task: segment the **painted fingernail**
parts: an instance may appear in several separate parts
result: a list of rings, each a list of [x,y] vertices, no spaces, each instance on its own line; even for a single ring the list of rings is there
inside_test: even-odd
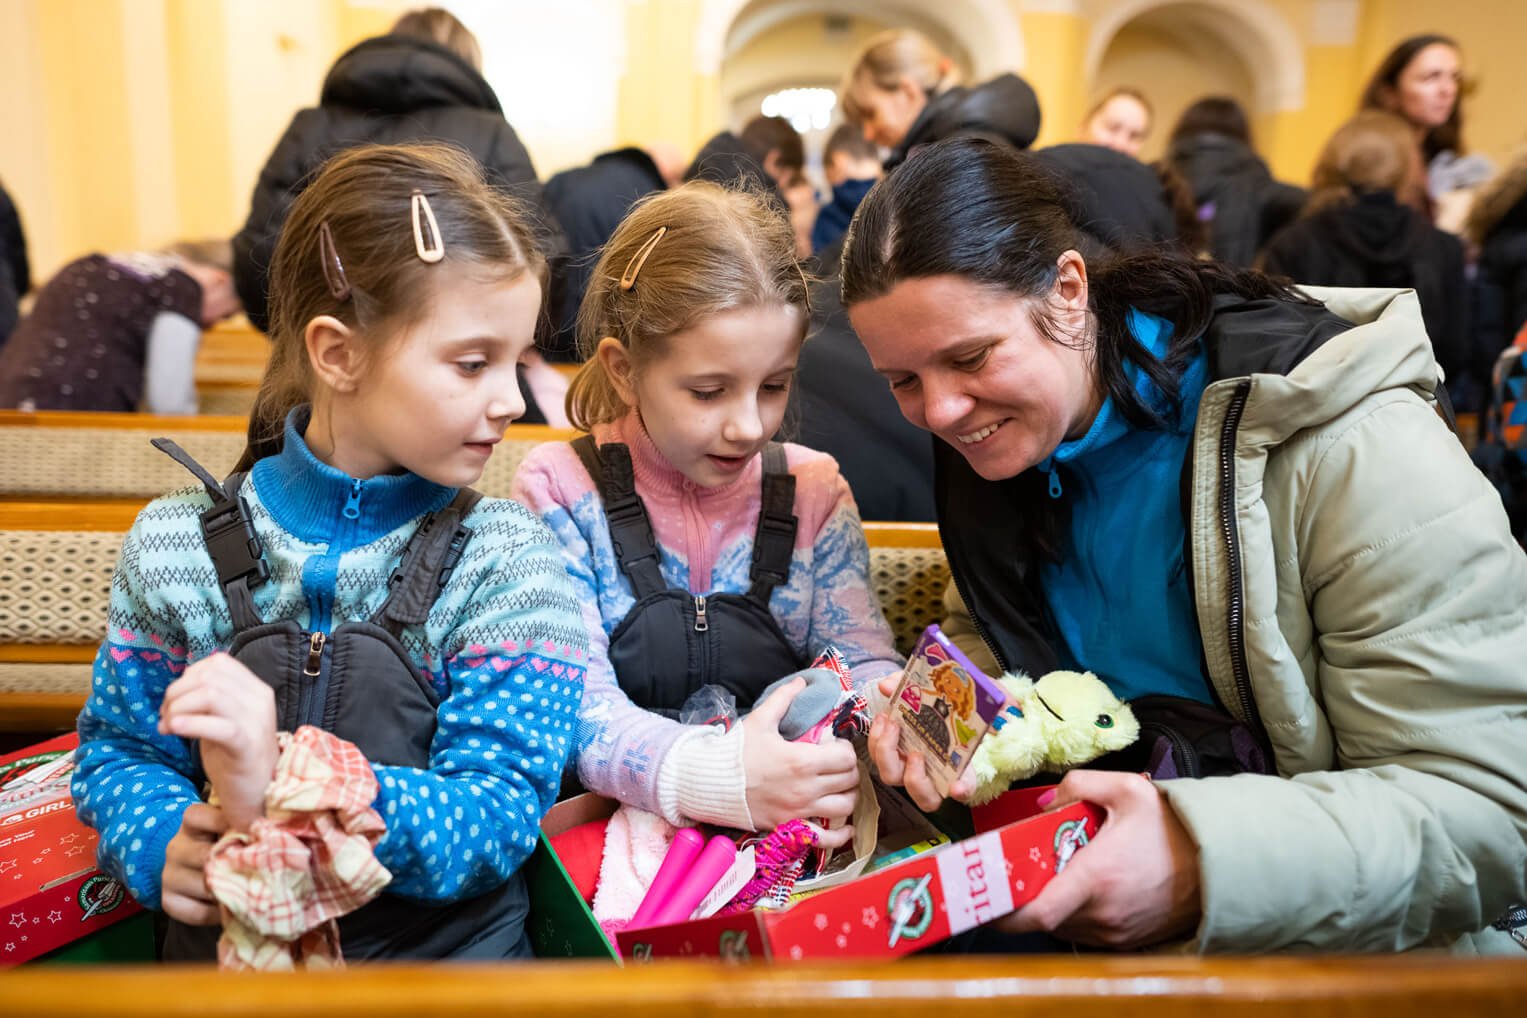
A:
[[[1055,799],[1057,792],[1053,788],[1046,791],[1036,798],[1036,804],[1041,808],[1048,808]]]

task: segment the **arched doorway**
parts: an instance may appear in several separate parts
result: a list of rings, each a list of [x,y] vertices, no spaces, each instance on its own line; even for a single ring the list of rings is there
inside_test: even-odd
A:
[[[1304,62],[1302,45],[1282,15],[1256,0],[1135,0],[1118,5],[1095,24],[1087,46],[1086,75],[1089,96],[1097,96],[1118,85],[1134,86],[1146,94],[1155,109],[1156,120],[1142,158],[1156,159],[1165,149],[1167,134],[1185,107],[1198,98],[1210,94],[1229,95],[1241,101],[1254,121],[1270,114],[1304,105]]]

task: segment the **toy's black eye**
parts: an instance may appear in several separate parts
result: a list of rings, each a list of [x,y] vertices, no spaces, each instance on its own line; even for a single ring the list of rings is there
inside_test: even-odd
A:
[[[1101,714],[1096,718],[1095,725],[1100,728],[1107,729],[1113,727],[1114,721],[1111,715],[1106,714]]]

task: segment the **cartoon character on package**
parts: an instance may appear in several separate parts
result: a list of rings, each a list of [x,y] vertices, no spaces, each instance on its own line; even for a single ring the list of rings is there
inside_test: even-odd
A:
[[[945,637],[935,623],[926,629],[910,656],[889,708],[900,725],[899,746],[904,753],[919,752],[924,756],[929,777],[939,793],[946,796],[950,785],[965,770],[981,741],[1006,702],[1006,694],[995,681],[980,671]]]

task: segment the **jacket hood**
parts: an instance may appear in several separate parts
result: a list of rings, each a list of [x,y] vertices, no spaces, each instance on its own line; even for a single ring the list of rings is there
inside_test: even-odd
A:
[[[363,41],[342,55],[329,71],[323,86],[319,104],[326,106],[334,105],[395,115],[436,107],[471,107],[502,115],[502,108],[492,88],[478,72],[448,49],[424,40],[398,35],[386,35]]]
[[[1425,327],[1418,298],[1413,290],[1310,287],[1301,290],[1324,305],[1325,315],[1309,314],[1307,332],[1301,337],[1297,318],[1278,335],[1262,327],[1257,320],[1274,301],[1251,301],[1219,309],[1205,337],[1209,350],[1221,349],[1217,376],[1251,375],[1251,390],[1240,425],[1241,441],[1264,447],[1278,444],[1303,429],[1322,425],[1345,413],[1373,393],[1408,387],[1431,399],[1440,384],[1439,371]],[[1245,339],[1216,343],[1215,334],[1233,331]]]
[[[1191,184],[1196,202],[1202,203],[1214,199],[1223,181],[1248,177],[1271,179],[1271,174],[1265,164],[1248,145],[1238,139],[1215,133],[1200,133],[1173,141],[1168,154],[1169,161]]]
[[[959,136],[980,136],[1021,149],[1027,149],[1038,135],[1041,121],[1040,109],[1035,91],[1025,80],[1011,73],[1005,73],[981,84],[969,87],[954,87],[931,98],[886,163],[888,169],[900,164],[915,147]]]
[[[1408,265],[1414,257],[1420,234],[1415,230],[1416,214],[1408,207],[1398,202],[1392,191],[1359,195],[1353,200],[1318,211],[1314,218],[1316,228],[1324,239],[1342,249],[1352,253],[1360,261],[1374,266]]]

